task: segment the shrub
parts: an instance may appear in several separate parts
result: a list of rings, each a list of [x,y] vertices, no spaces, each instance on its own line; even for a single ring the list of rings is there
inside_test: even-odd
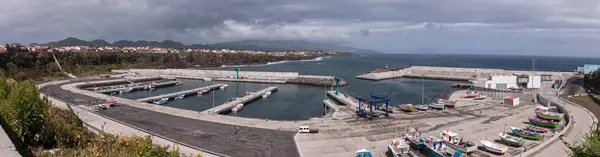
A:
[[[598,132],[593,132],[592,134],[586,135],[585,140],[581,142],[578,146],[574,147],[570,155],[572,157],[596,157],[600,156],[600,133]]]

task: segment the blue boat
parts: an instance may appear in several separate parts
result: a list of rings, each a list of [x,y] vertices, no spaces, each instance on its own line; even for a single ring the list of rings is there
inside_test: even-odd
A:
[[[170,99],[168,98],[160,98],[160,99],[153,102],[153,103],[159,105],[164,104]]]
[[[184,98],[185,96],[183,93],[182,95],[179,95],[173,99],[178,100],[179,100]]]

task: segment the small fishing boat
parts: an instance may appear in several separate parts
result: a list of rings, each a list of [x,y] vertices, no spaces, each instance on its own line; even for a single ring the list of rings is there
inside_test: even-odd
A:
[[[484,140],[480,140],[481,144],[485,147],[485,149],[491,152],[499,154],[503,154],[508,151],[508,147],[501,145],[490,141]]]
[[[436,103],[432,103],[428,105],[430,106],[429,107],[433,108],[431,109],[437,109],[442,110],[446,107],[445,106],[444,104]]]
[[[441,99],[440,100],[439,98],[438,103],[443,104],[444,104],[445,108],[446,107],[454,108],[456,103],[456,101],[452,101]]]
[[[203,89],[197,92],[198,95],[202,95],[206,94],[211,90],[207,89]]]
[[[242,103],[235,105],[231,110],[231,111],[236,112],[240,111],[240,109],[241,111],[244,106],[244,104],[240,104]]]
[[[362,148],[364,149],[361,149],[357,150],[356,155],[356,157],[373,157],[371,153],[371,152],[366,149]]]
[[[543,119],[550,120],[557,120],[559,121],[563,119],[564,118],[564,114],[562,113],[553,112],[547,111],[536,111],[536,116]]]
[[[262,98],[266,98],[270,96],[271,94],[270,90],[269,92],[266,93],[262,95]]]
[[[226,84],[221,86],[220,87],[221,91],[222,90],[226,88],[227,87],[229,86]]]
[[[160,99],[153,102],[153,103],[159,105],[164,104],[170,99],[168,98],[160,98]]]
[[[413,104],[402,104],[398,106],[404,111],[407,112],[411,112],[415,109],[414,108]]]
[[[415,105],[414,109],[415,108],[418,110],[426,111],[429,107],[430,106],[426,105],[422,104],[423,105]]]
[[[529,121],[531,124],[543,127],[554,128],[558,127],[561,124],[557,121],[552,121],[539,118],[535,116],[528,116]]]
[[[522,146],[524,144],[525,140],[523,138],[510,135],[504,132],[503,133],[499,133],[499,135],[501,139],[501,141],[508,145],[515,146]]]
[[[540,111],[549,111],[557,108],[555,107],[548,107],[540,105],[535,107],[537,108],[533,111],[537,111],[535,112]]]
[[[543,139],[543,135],[540,134],[535,132],[525,130],[519,129],[521,128],[513,127],[511,125],[511,129],[513,133],[518,135],[519,136],[527,139],[536,140],[541,140]]]
[[[478,96],[473,99],[475,100],[482,100],[486,98],[488,96],[484,94],[482,94],[478,95]]]
[[[548,129],[546,128],[541,127],[532,125],[527,124],[529,125],[526,125],[526,129],[530,131],[532,131],[540,133],[544,133],[548,131]]]
[[[396,157],[402,157],[406,156],[411,157],[417,157],[417,155],[412,152],[408,143],[406,140],[401,138],[397,138],[397,139],[392,140],[390,144],[388,146],[389,151],[392,152],[393,156]]]
[[[186,95],[182,94],[177,96],[173,99],[178,100],[183,99],[185,96]]]
[[[460,152],[466,153],[470,153],[476,151],[477,149],[477,145],[469,141],[463,142],[463,140],[462,138],[458,138],[458,134],[457,134],[453,132],[448,129],[446,129],[440,133],[440,138],[443,139],[443,142],[450,147]]]
[[[132,89],[134,88],[129,88],[123,91],[124,93],[128,93],[134,90]]]
[[[174,85],[181,85],[182,83],[183,82],[178,82]]]
[[[475,91],[467,91],[466,94],[467,95],[463,98],[474,98],[480,95],[479,94],[479,93]]]

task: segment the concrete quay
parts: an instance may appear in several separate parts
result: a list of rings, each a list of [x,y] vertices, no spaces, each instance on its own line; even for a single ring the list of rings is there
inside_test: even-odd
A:
[[[236,71],[216,70],[206,70],[184,69],[129,69],[127,70],[112,70],[112,72],[121,73],[135,73],[142,76],[162,76],[168,78],[181,78],[198,79],[207,81],[212,80],[243,82],[268,83],[286,83],[310,85],[322,86],[325,85],[330,86],[335,85],[334,77],[332,76],[299,75],[298,72],[272,72],[250,71],[239,71],[239,79],[235,79]],[[341,86],[348,84],[343,80],[340,83]]]
[[[93,82],[89,82],[88,84],[80,86],[80,88],[87,88],[94,87],[115,85],[124,84],[128,84],[132,83],[141,82],[155,81],[165,79],[161,77],[151,76],[140,76],[138,77],[131,77],[119,79],[114,79],[98,80]]]
[[[170,99],[178,96],[181,95],[189,96],[187,95],[198,94],[196,93],[204,89],[208,88],[211,90],[213,90],[222,86],[226,84],[215,84],[209,86],[194,88],[195,89],[186,90],[178,92],[166,94],[161,94],[161,95],[144,98],[138,99],[135,101],[146,102],[152,102],[159,99],[164,98],[168,98]]]
[[[95,92],[107,94],[110,93],[122,91],[130,89],[134,90],[138,90],[146,88],[151,84],[143,84],[141,85],[134,86],[128,87],[116,88],[110,89],[98,90]],[[156,88],[160,87],[176,85],[177,84],[182,82],[180,81],[169,81],[165,82],[161,82],[152,84],[152,87]]]
[[[243,104],[247,105],[247,103],[256,99],[261,98],[262,98],[262,95],[268,92],[273,92],[277,90],[277,86],[272,86],[256,92],[253,92],[245,96],[235,100],[228,102],[202,112],[207,113],[220,113],[230,111],[234,106],[239,104]]]
[[[495,69],[473,68],[444,67],[419,66],[412,66],[408,68],[395,71],[391,71],[376,73],[369,73],[357,76],[356,78],[360,79],[375,80],[380,80],[404,77],[411,78],[415,78],[438,79],[443,80],[466,81],[474,79],[480,80],[483,79],[487,79],[494,75],[501,75],[524,74],[531,74],[540,75],[544,74],[551,75],[551,79],[556,80],[561,79],[565,75],[572,75],[574,72],[562,72],[540,71],[534,71],[536,72],[529,71],[511,70]]]

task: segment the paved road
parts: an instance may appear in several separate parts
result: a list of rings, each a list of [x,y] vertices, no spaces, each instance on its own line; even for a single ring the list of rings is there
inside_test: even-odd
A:
[[[222,154],[234,156],[268,156],[281,157],[279,156],[293,157],[298,155],[293,139],[294,132],[290,131],[284,131],[272,130],[240,126],[238,134],[234,136],[234,130],[237,126],[181,117],[148,110],[124,105],[114,108],[98,111],[99,114],[109,117],[147,131],[156,134],[204,149]],[[64,84],[50,85],[41,89],[42,92],[58,99],[77,105],[85,105],[87,106],[104,102],[103,100],[64,90],[60,87]],[[80,79],[69,83],[84,82]]]

